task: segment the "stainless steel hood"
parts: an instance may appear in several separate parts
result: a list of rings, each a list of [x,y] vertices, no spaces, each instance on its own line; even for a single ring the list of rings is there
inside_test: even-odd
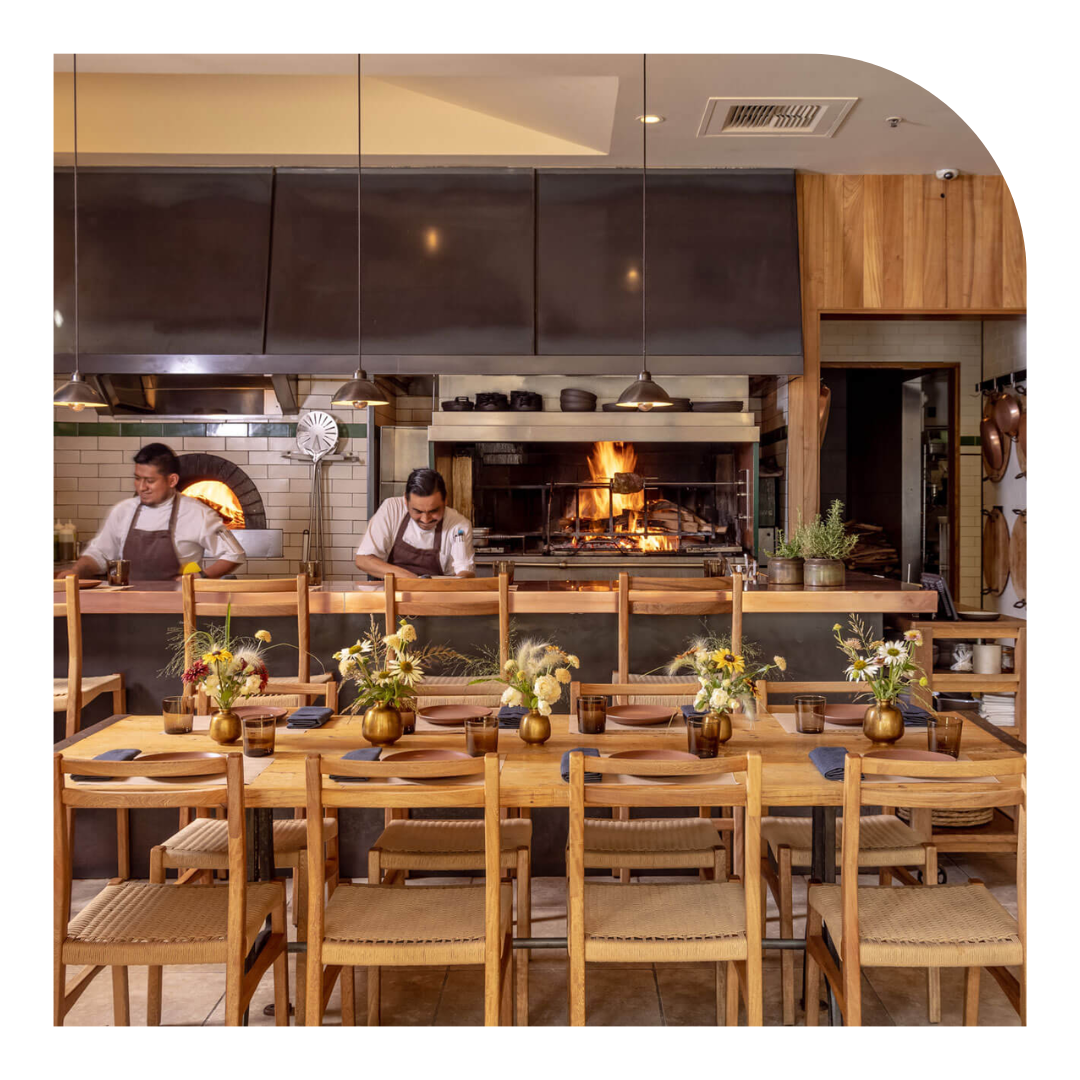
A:
[[[281,374],[266,375],[150,374],[104,374],[98,377],[100,387],[113,415],[168,417],[199,417],[231,418],[260,417],[280,411],[284,416],[298,413],[297,376]]]

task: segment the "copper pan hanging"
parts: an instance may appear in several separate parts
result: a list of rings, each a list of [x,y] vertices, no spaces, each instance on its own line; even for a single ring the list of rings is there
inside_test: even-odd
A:
[[[1004,477],[1008,464],[1012,440],[1005,438],[992,417],[984,417],[980,424],[980,436],[984,469],[991,482],[997,483]]]
[[[1012,438],[1017,435],[1019,424],[1023,411],[1019,393],[1012,387],[1007,387],[996,398],[993,408],[993,418],[999,430],[1005,437]]]
[[[819,392],[818,415],[819,437],[819,448],[823,445],[826,436],[830,413],[831,399],[831,389],[822,383]]]
[[[983,529],[982,548],[983,577],[985,585],[984,594],[1000,596],[1004,591],[1009,579],[1010,538],[1009,531],[1002,507],[996,505],[990,512],[984,511],[986,518]]]
[[[1021,470],[1021,475],[1026,475],[1027,464],[1026,453],[1026,410],[1020,416],[1016,440],[1016,446],[1017,460]]]
[[[996,391],[984,391],[982,397],[982,419],[993,418],[994,407],[996,400]]]

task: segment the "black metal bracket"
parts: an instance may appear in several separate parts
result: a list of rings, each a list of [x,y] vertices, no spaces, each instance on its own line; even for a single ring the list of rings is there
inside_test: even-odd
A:
[[[975,388],[977,392],[987,393],[1002,389],[1006,386],[1014,386],[1018,392],[1026,394],[1026,384],[1026,376],[1026,368],[1018,371],[1006,374],[977,383]]]

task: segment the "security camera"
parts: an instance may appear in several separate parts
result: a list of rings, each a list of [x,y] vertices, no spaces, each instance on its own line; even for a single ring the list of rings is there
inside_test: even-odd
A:
[[[943,168],[937,170],[935,174],[937,179],[946,181],[956,179],[960,174],[960,170],[956,168]]]

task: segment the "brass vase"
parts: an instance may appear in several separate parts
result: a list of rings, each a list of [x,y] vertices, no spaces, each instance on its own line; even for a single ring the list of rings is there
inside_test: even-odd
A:
[[[707,737],[715,737],[718,744],[722,745],[729,741],[733,732],[730,713],[726,712],[711,712],[706,716],[703,732]]]
[[[221,708],[219,703],[219,711],[215,713],[211,719],[209,730],[210,737],[216,742],[223,745],[235,743],[240,737],[242,733],[242,727],[240,719],[230,708]]]
[[[364,715],[361,732],[364,739],[376,746],[390,746],[403,735],[403,725],[401,713],[396,707],[385,704],[379,704],[369,708]]]
[[[530,710],[520,722],[519,733],[520,738],[527,744],[539,746],[546,742],[551,736],[551,726],[549,717],[545,716],[534,710]]]
[[[877,701],[867,708],[862,725],[864,735],[875,745],[889,745],[898,741],[904,735],[904,725],[903,714],[892,701]]]

